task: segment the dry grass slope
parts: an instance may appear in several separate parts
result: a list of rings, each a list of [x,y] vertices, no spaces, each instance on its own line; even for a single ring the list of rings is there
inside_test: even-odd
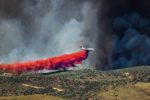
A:
[[[88,69],[77,70],[58,73],[48,74],[26,74],[18,76],[6,76],[0,75],[0,93],[1,99],[12,100],[24,99],[26,100],[26,99],[30,100],[30,98],[33,100],[37,97],[37,98],[41,98],[47,100],[51,100],[51,99],[56,97],[56,100],[60,100],[63,98],[70,100],[89,100],[87,99],[96,100],[117,100],[140,100],[142,96],[142,100],[147,100],[147,98],[149,99],[150,92],[149,88],[150,80],[150,67],[148,66],[141,66],[139,67],[129,68],[116,70],[108,71],[100,71]]]
[[[150,83],[139,83],[141,82],[134,84],[129,84],[125,86],[118,87],[112,88],[114,87],[110,87],[107,91],[101,91],[98,93],[98,97],[99,96],[103,98],[103,100],[150,100]]]
[[[29,95],[27,96],[16,96],[4,97],[0,97],[0,100],[65,100],[59,97],[57,97],[46,95]]]

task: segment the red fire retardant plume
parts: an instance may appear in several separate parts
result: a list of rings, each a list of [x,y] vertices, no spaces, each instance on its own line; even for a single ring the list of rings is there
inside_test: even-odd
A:
[[[82,63],[82,60],[84,60],[88,57],[87,56],[88,51],[84,50],[81,50],[81,51],[69,54],[65,54],[60,56],[53,57],[45,59],[33,61],[21,62],[14,63],[10,64],[0,64],[0,70],[6,71],[7,72],[16,73],[20,74],[19,73],[31,71],[36,71],[44,69],[52,70],[55,69],[64,68],[68,67],[73,66],[76,64],[78,64]]]

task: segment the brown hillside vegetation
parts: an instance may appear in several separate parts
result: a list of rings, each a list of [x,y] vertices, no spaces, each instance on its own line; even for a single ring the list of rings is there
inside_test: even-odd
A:
[[[7,76],[1,75],[0,78],[0,94],[1,98],[0,100],[19,100],[20,98],[23,100],[31,100],[33,98],[40,98],[40,97],[46,100],[54,100],[55,96],[57,100],[67,99],[70,100],[79,100],[77,99],[84,100],[136,100],[145,100],[149,100],[150,92],[150,67],[148,66],[141,67],[143,66],[139,67],[138,67],[122,69],[109,71],[100,71],[88,69],[77,70],[50,74],[26,74],[18,76]]]

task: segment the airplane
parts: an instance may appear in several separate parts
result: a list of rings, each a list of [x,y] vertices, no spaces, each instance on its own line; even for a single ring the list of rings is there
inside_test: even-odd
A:
[[[64,69],[64,70],[69,67],[76,67],[77,64],[81,64],[83,60],[87,59],[88,55],[90,51],[94,51],[94,49],[92,48],[86,48],[82,46],[80,46],[81,50],[79,51],[68,54],[65,54],[57,56],[44,59],[37,60],[33,61],[21,62],[6,64],[0,64],[0,70],[4,71],[5,72],[16,74],[19,74],[27,72],[35,72],[46,69],[47,70],[57,70]]]

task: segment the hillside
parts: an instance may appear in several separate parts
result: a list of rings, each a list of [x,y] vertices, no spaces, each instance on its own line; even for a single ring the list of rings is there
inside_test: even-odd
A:
[[[76,70],[57,73],[50,74],[27,74],[16,76],[5,76],[1,74],[0,79],[0,96],[1,96],[0,100],[20,100],[16,98],[23,98],[27,100],[30,98],[36,98],[45,97],[45,100],[49,100],[53,98],[56,98],[52,100],[71,99],[76,100],[80,99],[85,100],[91,99],[89,100],[130,100],[129,98],[133,97],[133,100],[140,100],[144,96],[143,100],[148,100],[150,97],[150,67],[148,66],[140,66],[138,67],[128,68],[116,70],[106,71],[100,71],[89,69]]]

